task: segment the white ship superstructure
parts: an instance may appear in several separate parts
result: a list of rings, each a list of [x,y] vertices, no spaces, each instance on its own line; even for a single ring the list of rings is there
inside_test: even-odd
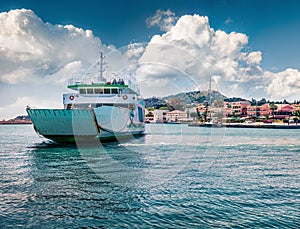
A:
[[[78,140],[87,140],[95,138],[102,140],[109,140],[133,136],[142,134],[145,130],[144,117],[145,104],[141,97],[138,88],[128,79],[112,79],[112,81],[107,81],[103,76],[103,53],[100,56],[100,73],[98,77],[91,80],[85,77],[74,77],[69,81],[68,88],[73,90],[74,92],[63,94],[63,109],[35,109],[27,108],[27,112],[33,122],[34,128],[38,134],[57,142],[74,142]]]

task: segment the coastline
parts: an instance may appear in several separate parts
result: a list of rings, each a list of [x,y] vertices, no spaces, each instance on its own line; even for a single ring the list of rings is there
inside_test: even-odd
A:
[[[241,123],[225,123],[221,124],[203,123],[190,123],[189,126],[192,127],[216,127],[223,128],[221,127],[232,128],[260,128],[279,129],[300,129],[300,125],[292,124],[279,123],[275,124],[256,123],[247,123],[249,124]]]
[[[29,120],[18,121],[12,120],[8,120],[6,121],[0,121],[0,125],[23,125],[21,124],[26,125],[31,124],[33,123]]]

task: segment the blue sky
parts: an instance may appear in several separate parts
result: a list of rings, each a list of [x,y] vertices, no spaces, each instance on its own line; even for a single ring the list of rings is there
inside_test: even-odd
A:
[[[92,30],[96,36],[100,37],[103,43],[112,44],[118,47],[124,46],[131,42],[147,42],[155,34],[160,34],[159,28],[147,28],[145,22],[146,18],[154,14],[158,8],[164,10],[170,9],[178,17],[187,14],[194,14],[205,15],[209,18],[211,27],[215,29],[221,29],[227,32],[235,31],[246,34],[249,38],[249,49],[262,51],[263,55],[262,65],[265,69],[278,71],[289,67],[300,68],[300,63],[299,59],[300,47],[299,43],[300,37],[300,2],[296,0],[186,0],[121,0],[117,1],[89,0],[81,1],[53,0],[49,1],[33,0],[8,0],[0,2],[0,11],[5,11],[23,8],[33,10],[43,21],[55,24],[71,24],[80,28]]]
[[[133,73],[138,79],[143,97],[164,96],[185,91],[200,90],[207,90],[209,79],[213,79],[213,88],[230,97],[236,97],[278,100],[286,99],[290,101],[300,100],[300,64],[299,60],[300,46],[300,1],[296,0],[137,0],[117,1],[89,0],[81,1],[53,0],[49,1],[35,0],[2,0],[0,4],[0,96],[6,96],[6,100],[0,100],[0,119],[13,117],[24,112],[26,105],[61,108],[61,94],[66,92],[67,81],[74,73],[83,72],[95,63],[100,49],[111,56],[107,58],[113,67],[111,73],[134,66]]]

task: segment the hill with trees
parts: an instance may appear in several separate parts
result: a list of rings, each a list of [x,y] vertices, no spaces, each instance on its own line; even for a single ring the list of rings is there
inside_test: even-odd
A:
[[[292,104],[286,100],[278,101],[274,101],[266,100],[264,97],[259,100],[253,99],[249,100],[242,98],[238,97],[234,97],[228,98],[217,91],[194,91],[192,92],[186,92],[168,96],[161,98],[154,97],[145,99],[146,104],[146,108],[153,107],[151,108],[158,109],[162,107],[171,110],[184,110],[188,106],[194,106],[205,103],[212,104],[219,106],[221,103],[226,102],[249,101],[251,105],[255,105],[260,106],[267,103],[272,104]],[[296,100],[298,101],[293,101],[293,104],[300,104],[300,101]]]
[[[211,104],[215,102],[216,101],[222,101],[227,98],[227,97],[216,91],[195,91],[191,92],[179,93],[177,94],[168,96],[161,98],[154,97],[145,99],[146,104],[146,108],[149,107],[155,107],[153,108],[158,109],[161,107],[168,107],[170,111],[171,110],[184,110],[187,105],[194,105],[201,104],[206,101]]]

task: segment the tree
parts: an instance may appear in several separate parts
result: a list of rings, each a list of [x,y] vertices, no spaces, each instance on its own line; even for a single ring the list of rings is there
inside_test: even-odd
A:
[[[277,110],[277,106],[273,103],[270,104],[270,108],[272,111],[272,116],[274,120],[274,111]]]
[[[205,121],[203,122],[207,122],[207,112],[203,112],[202,115],[202,119]]]
[[[266,104],[266,102],[267,102],[265,98],[262,98],[262,99],[258,101],[258,105],[260,106]]]
[[[296,124],[297,124],[299,119],[300,119],[300,110],[296,110],[294,113],[294,114],[297,118]]]
[[[203,104],[205,107],[205,112],[202,114],[205,122],[207,122],[208,110],[209,105],[208,101],[205,100],[203,103]]]
[[[257,102],[253,97],[251,101],[250,100],[251,106],[257,105]]]
[[[196,108],[196,113],[199,120],[201,118],[201,114],[200,113],[199,108]]]
[[[168,107],[167,106],[163,106],[158,109],[160,110],[168,110]]]
[[[196,117],[197,119],[198,117],[198,116],[196,112],[191,112],[190,115],[191,119],[192,117],[194,121]]]
[[[285,98],[283,101],[283,104],[289,104],[289,103]]]

